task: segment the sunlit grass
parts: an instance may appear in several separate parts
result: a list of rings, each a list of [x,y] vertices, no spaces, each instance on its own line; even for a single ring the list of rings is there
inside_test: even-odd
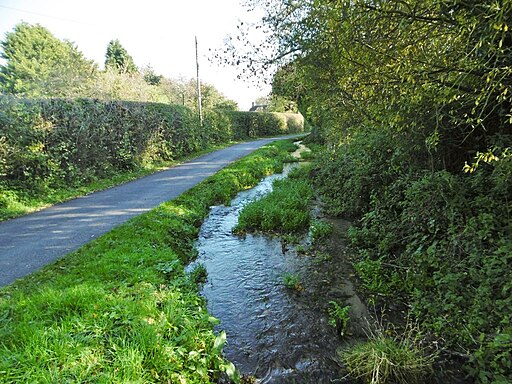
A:
[[[309,204],[313,197],[313,189],[307,177],[307,169],[303,168],[298,168],[290,173],[288,178],[274,181],[272,192],[265,196],[259,200],[252,202],[245,206],[240,214],[238,223],[234,230],[235,234],[253,230],[271,231],[283,234],[304,231],[309,227],[310,221],[310,209]]]
[[[206,383],[216,382],[222,370],[232,372],[233,368],[222,356],[222,337],[213,333],[214,319],[207,312],[204,300],[198,294],[198,282],[204,281],[204,273],[186,274],[184,266],[197,256],[194,244],[199,228],[211,205],[230,201],[237,191],[255,184],[264,176],[280,168],[286,152],[279,149],[283,143],[266,147],[228,167],[173,201],[165,203],[148,213],[134,218],[51,265],[0,290],[0,383],[53,383],[76,382],[129,383],[167,382]]]

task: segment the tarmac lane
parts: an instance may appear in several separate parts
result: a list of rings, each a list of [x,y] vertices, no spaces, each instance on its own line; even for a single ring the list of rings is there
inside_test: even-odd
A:
[[[166,201],[172,200],[202,181],[236,160],[273,141],[293,136],[267,138],[238,144],[207,154],[173,167],[125,184],[68,201],[34,213],[0,223],[0,286],[8,285],[19,278],[27,275],[79,248],[88,242],[135,216],[148,211]]]

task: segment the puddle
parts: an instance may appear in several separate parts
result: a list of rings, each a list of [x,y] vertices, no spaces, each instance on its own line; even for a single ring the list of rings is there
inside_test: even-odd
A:
[[[329,325],[327,311],[331,299],[343,305],[351,304],[351,322],[348,331],[356,337],[361,328],[357,321],[366,315],[364,306],[356,296],[352,285],[348,280],[348,264],[342,261],[342,251],[332,258],[307,256],[299,253],[293,248],[283,245],[280,239],[253,234],[242,237],[232,234],[232,228],[236,225],[240,211],[246,204],[259,198],[271,191],[273,180],[285,177],[292,166],[288,166],[283,174],[277,174],[266,178],[253,189],[239,193],[229,206],[214,206],[202,227],[197,245],[199,256],[196,262],[204,265],[208,272],[208,279],[202,290],[202,294],[207,300],[208,311],[222,322],[215,331],[225,330],[228,342],[224,350],[226,356],[243,374],[256,376],[258,383],[349,383],[344,377],[343,368],[335,358],[337,349],[344,342],[337,336],[335,328]],[[303,289],[299,291],[284,287],[283,276],[286,272],[298,275]],[[342,231],[344,223],[337,223]]]

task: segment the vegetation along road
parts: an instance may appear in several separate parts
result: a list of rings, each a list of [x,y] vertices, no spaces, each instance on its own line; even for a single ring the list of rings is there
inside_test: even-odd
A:
[[[239,144],[202,156],[172,168],[135,181],[60,204],[26,216],[0,223],[0,286],[9,284],[18,278],[26,275],[78,248],[89,241],[134,216],[150,210],[163,202],[174,198],[224,167],[228,164],[275,140],[273,137]]]

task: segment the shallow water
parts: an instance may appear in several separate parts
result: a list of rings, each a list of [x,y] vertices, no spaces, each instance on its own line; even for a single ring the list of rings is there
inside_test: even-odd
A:
[[[249,234],[243,237],[232,234],[232,228],[237,224],[238,216],[243,206],[271,191],[273,180],[284,177],[284,174],[269,176],[253,189],[242,192],[232,201],[231,206],[214,206],[202,227],[197,245],[199,256],[196,262],[204,265],[208,272],[208,279],[201,292],[207,300],[209,312],[221,321],[216,330],[226,330],[228,343],[224,350],[226,356],[244,374],[254,375],[260,383],[312,383],[349,382],[343,378],[344,372],[336,357],[336,349],[341,346],[341,339],[337,336],[335,328],[328,324],[327,308],[330,300],[352,305],[356,310],[350,317],[357,317],[363,307],[346,277],[346,264],[334,259],[325,260],[298,254],[294,248],[283,246],[281,239]],[[282,276],[286,273],[299,274],[303,289],[299,291],[284,287]]]

